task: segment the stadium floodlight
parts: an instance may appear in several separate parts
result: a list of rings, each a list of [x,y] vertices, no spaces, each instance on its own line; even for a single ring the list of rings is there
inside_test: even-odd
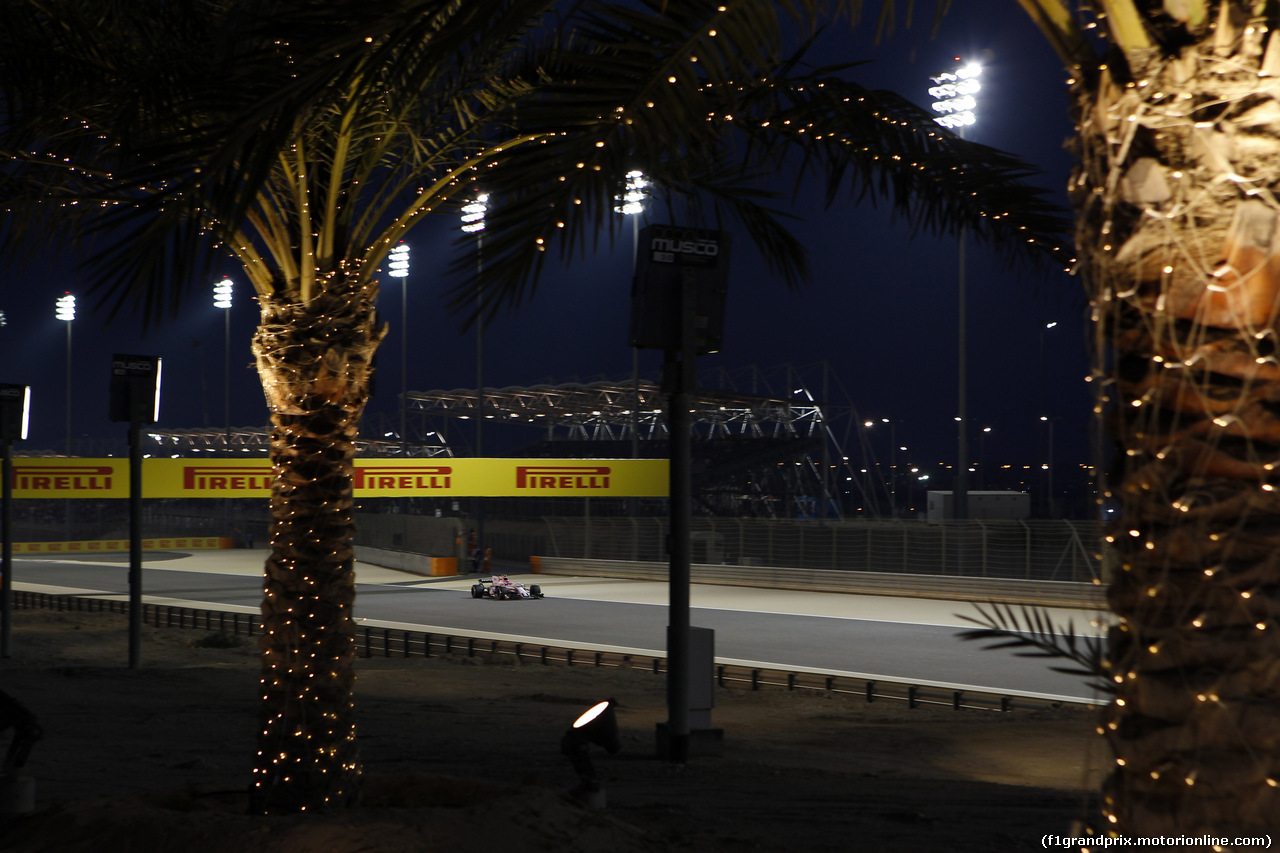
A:
[[[934,119],[936,123],[951,129],[960,129],[976,123],[977,93],[981,90],[980,76],[983,68],[978,63],[970,62],[961,65],[953,71],[944,72],[931,78],[934,84],[927,91],[933,100],[932,109],[942,115]]]
[[[463,206],[461,219],[463,223],[461,227],[464,232],[472,233],[483,231],[485,227],[485,216],[488,207],[487,203],[489,198],[488,194],[482,192],[472,201]]]

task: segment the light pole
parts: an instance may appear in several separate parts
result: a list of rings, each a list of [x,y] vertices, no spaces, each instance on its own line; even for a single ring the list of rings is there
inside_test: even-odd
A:
[[[401,383],[400,406],[400,434],[402,453],[407,457],[409,453],[407,431],[407,343],[408,339],[407,278],[409,271],[409,247],[401,241],[389,252],[388,269],[388,276],[401,279],[402,289],[401,344]]]
[[[958,431],[957,462],[953,491],[954,517],[958,520],[968,519],[967,364],[967,329],[965,279],[966,256],[965,249],[967,226],[962,224],[959,237],[958,308]],[[945,127],[953,129],[963,138],[965,129],[976,121],[975,111],[977,106],[976,95],[981,87],[978,78],[983,70],[979,64],[970,62],[931,78],[935,84],[927,91],[933,99],[932,108],[941,114],[935,121]]]
[[[978,463],[978,473],[979,489],[987,488],[987,480],[985,476],[985,439],[992,431],[992,427],[988,426],[983,428],[979,436],[980,442],[980,447]]]
[[[1048,518],[1053,518],[1055,514],[1054,504],[1053,481],[1054,423],[1055,419],[1046,415],[1041,415],[1040,420],[1047,425],[1048,434],[1047,455],[1047,461],[1041,465],[1046,474],[1046,512]]]
[[[888,425],[890,432],[891,453],[889,479],[891,506],[891,517],[897,518],[897,509],[896,488],[897,484],[896,453],[898,448],[896,438],[896,428],[894,422],[887,418],[880,418],[881,423]],[[875,422],[871,420],[864,421],[864,427],[869,429],[875,426]]]
[[[644,204],[648,197],[649,182],[640,170],[631,170],[625,176],[626,184],[623,192],[615,198],[615,212],[631,217],[633,242],[632,273],[634,277],[638,253],[638,236],[640,215],[644,212]],[[632,458],[639,458],[640,399],[639,382],[639,347],[633,347],[632,364],[632,380],[634,401],[632,415]]]
[[[66,323],[66,409],[65,432],[65,455],[69,457],[73,455],[72,450],[72,322],[75,318],[75,307],[76,299],[71,293],[67,292],[57,299],[55,305],[55,315],[57,319]]]
[[[477,250],[476,295],[477,306],[476,327],[477,356],[476,425],[476,457],[483,457],[483,431],[485,400],[484,387],[484,348],[483,327],[484,323],[482,282],[483,268],[483,234],[489,198],[487,193],[478,193],[475,199],[462,207],[462,231],[475,234]],[[483,498],[477,496],[474,500],[474,510],[476,542],[475,551],[476,560],[475,569],[480,570],[485,547],[484,538]]]
[[[225,451],[229,456],[232,450],[230,408],[230,372],[229,368],[230,354],[230,311],[233,301],[233,282],[225,277],[214,284],[214,306],[224,312],[224,447]]]
[[[72,322],[75,317],[75,296],[67,292],[57,299],[55,305],[55,318],[66,323],[66,385],[65,408],[65,456],[69,458],[73,455],[72,449]],[[64,524],[65,540],[70,543],[72,531],[72,503],[69,498],[64,505]]]

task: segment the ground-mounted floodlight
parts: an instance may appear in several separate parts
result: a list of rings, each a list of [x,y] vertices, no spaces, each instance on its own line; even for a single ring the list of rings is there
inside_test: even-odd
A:
[[[621,744],[615,710],[616,702],[612,698],[597,703],[578,717],[561,739],[561,752],[569,758],[579,778],[579,785],[572,793],[578,799],[589,805],[600,808],[605,806],[605,792],[601,787],[589,754],[589,748],[594,745],[602,748],[611,755],[620,751]]]
[[[10,781],[18,769],[24,766],[35,743],[41,738],[43,733],[34,714],[10,695],[0,690],[0,734],[12,729],[13,733],[12,739],[3,759],[0,763],[0,784]]]

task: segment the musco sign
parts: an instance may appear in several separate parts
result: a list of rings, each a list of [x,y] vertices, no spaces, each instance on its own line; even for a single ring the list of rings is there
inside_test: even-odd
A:
[[[728,272],[729,235],[724,232],[651,224],[640,231],[638,245],[643,249],[638,255],[632,294],[630,338],[633,347],[668,350],[681,348],[679,318],[688,310],[693,327],[694,345],[698,355],[716,352],[721,348]],[[685,305],[686,292],[691,304]]]

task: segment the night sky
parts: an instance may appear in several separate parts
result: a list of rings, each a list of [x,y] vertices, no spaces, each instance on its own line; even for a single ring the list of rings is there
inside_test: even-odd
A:
[[[826,385],[831,406],[854,406],[860,419],[891,418],[909,460],[930,471],[955,458],[958,245],[954,237],[915,236],[882,208],[841,202],[825,211],[816,191],[797,199],[795,228],[810,250],[814,276],[808,288],[793,292],[767,276],[743,239],[734,244],[724,351],[700,360],[708,385],[730,380],[747,391],[755,368],[783,393],[784,365],[793,364],[815,395]],[[67,290],[77,294],[80,308],[72,330],[72,430],[77,437],[123,440],[126,427],[106,420],[110,355],[119,351],[164,357],[163,428],[223,426],[224,317],[212,303],[212,280],[193,291],[179,318],[142,336],[139,323],[124,317],[107,326],[69,264],[55,263],[0,278],[0,307],[9,321],[0,331],[0,382],[30,384],[33,401],[31,439],[14,450],[62,449],[65,441],[67,328],[54,317],[54,301]],[[987,465],[1044,463],[1049,449],[1042,414],[1054,418],[1053,462],[1057,469],[1091,461],[1084,298],[1080,282],[1064,274],[1010,269],[971,241],[968,250],[971,451]],[[850,75],[867,86],[893,89],[925,104],[929,76],[954,66],[954,58],[986,56],[978,120],[968,137],[1017,154],[1043,171],[1040,181],[1062,202],[1071,161],[1062,146],[1071,134],[1063,70],[1047,44],[1012,0],[997,6],[959,1],[936,37],[925,20],[875,44],[870,22],[851,35],[842,24],[833,26],[818,43],[822,61],[871,60]],[[627,378],[632,355],[627,343],[631,250],[629,228],[615,246],[564,269],[549,265],[534,300],[496,320],[485,332],[485,384],[489,387]],[[379,355],[378,389],[368,415],[396,428],[402,342],[407,329],[410,391],[475,387],[475,338],[444,305],[451,282],[445,275],[459,223],[451,215],[428,223],[410,236],[409,314],[402,318],[400,281],[384,278],[380,312],[392,328]],[[267,415],[248,347],[257,313],[248,284],[239,276],[231,316],[232,424],[262,425]],[[641,372],[654,378],[660,356],[645,352]],[[881,459],[888,456],[888,434],[871,440]],[[237,280],[235,265],[228,261],[225,273]]]

